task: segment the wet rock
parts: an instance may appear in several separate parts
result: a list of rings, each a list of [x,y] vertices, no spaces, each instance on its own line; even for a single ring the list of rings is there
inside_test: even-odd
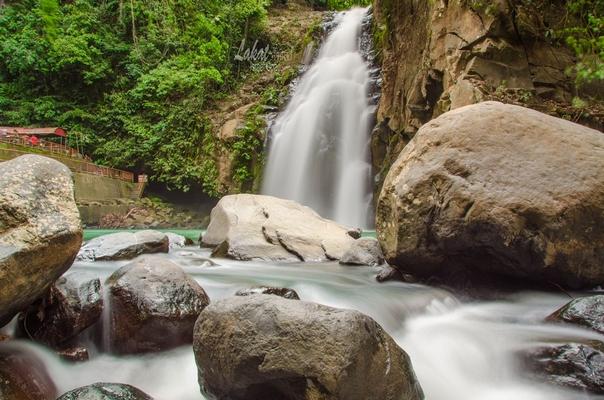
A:
[[[570,302],[560,309],[555,312],[546,319],[555,322],[562,322],[574,324],[586,327],[594,330],[604,335],[604,295],[597,295],[577,299]]]
[[[388,265],[384,265],[384,266],[380,268],[377,276],[376,277],[377,282],[397,281],[406,281],[405,275],[399,270]]]
[[[180,235],[170,232],[166,232],[165,235],[168,236],[169,242],[169,248],[170,250],[180,248],[194,244],[192,240],[184,236]]]
[[[266,295],[255,295],[247,297],[233,297],[212,303],[200,315],[195,327],[194,349],[202,392],[216,398],[237,400],[262,399],[382,400],[397,399],[415,400],[424,398],[408,357],[374,320],[356,311],[337,309],[317,304]]]
[[[212,211],[210,224],[202,239],[202,245],[215,248],[213,255],[220,257],[227,257],[240,260],[286,261],[323,261],[340,259],[352,241],[360,236],[360,230],[347,228],[329,220],[320,217],[316,212],[293,201],[258,195],[241,194],[223,197]]]
[[[604,394],[604,342],[592,342],[587,344],[571,343],[559,345],[547,345],[534,349],[524,351],[521,355],[528,369],[538,378],[557,385],[591,393]]]
[[[424,125],[402,152],[389,173],[378,201],[377,210],[377,232],[387,262],[419,277],[441,276],[448,282],[469,278],[475,281],[496,276],[509,276],[520,282],[553,283],[572,288],[597,286],[604,281],[604,135],[600,132],[525,108],[493,102],[487,102],[451,111]]]
[[[61,358],[67,361],[74,362],[81,362],[89,360],[89,353],[87,349],[83,347],[73,347],[60,350],[57,353]]]
[[[209,303],[209,299],[202,287],[176,264],[160,257],[147,256],[121,268],[109,277],[106,283],[108,292],[109,321],[104,321],[109,324],[110,340],[110,347],[107,351],[121,354],[150,352],[164,350],[191,343],[194,324],[199,314]]]
[[[44,298],[37,302],[19,317],[19,332],[24,335],[36,341],[55,348],[60,348],[84,330],[98,321],[101,316],[103,308],[103,302],[100,279],[89,273],[79,271],[70,273],[58,279]]]
[[[101,236],[91,240],[83,246],[77,256],[77,260],[88,261],[99,261],[122,260],[132,259],[142,254],[165,253],[169,252],[169,239],[167,235],[158,231],[148,230],[133,232],[122,232]]]
[[[54,383],[51,379],[42,361],[31,351],[14,344],[0,344],[0,398],[8,400],[44,400],[55,399],[57,395],[57,391]]]
[[[376,238],[363,237],[365,238],[360,238],[351,243],[350,247],[346,251],[340,260],[340,264],[349,265],[362,265],[375,266],[383,264],[384,260],[381,248],[379,243]]]
[[[300,299],[296,291],[292,289],[287,288],[273,287],[255,287],[253,288],[243,289],[236,292],[235,296],[247,296],[255,294],[259,294],[272,295],[279,296],[287,299],[296,300]]]
[[[75,204],[73,178],[68,168],[55,160],[33,155],[26,155],[0,164],[0,326],[6,324],[15,314],[28,306],[44,294],[53,283],[71,266],[82,241],[82,231],[78,210]]]
[[[151,397],[140,390],[130,385],[125,384],[107,383],[97,383],[90,385],[73,390],[64,394],[56,400],[153,400]]]

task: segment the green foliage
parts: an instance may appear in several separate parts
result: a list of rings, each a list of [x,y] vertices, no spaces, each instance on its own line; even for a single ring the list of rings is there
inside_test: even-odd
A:
[[[237,131],[237,140],[232,144],[231,148],[234,159],[234,174],[232,179],[241,186],[252,184],[255,177],[254,171],[252,171],[253,165],[258,162],[263,152],[263,132],[266,127],[266,123],[262,117],[263,108],[260,106],[255,106],[246,115],[246,123],[244,127]]]
[[[370,0],[306,0],[309,4],[316,8],[326,9],[333,10],[343,10],[348,9],[355,6],[362,6],[364,7],[369,5],[373,2]]]
[[[562,31],[567,44],[574,50],[578,58],[578,61],[573,71],[576,75],[577,81],[579,84],[596,80],[604,80],[604,0],[569,0],[567,4],[568,11],[574,18],[576,22]]]
[[[101,2],[86,0],[63,2],[56,0],[25,0],[8,3],[0,12],[0,125],[60,125],[77,134],[79,144],[100,163],[150,175],[151,179],[172,188],[186,191],[199,182],[209,194],[215,194],[216,168],[211,160],[210,125],[203,115],[212,100],[220,97],[237,83],[233,55],[244,37],[263,37],[269,0],[108,0]]]

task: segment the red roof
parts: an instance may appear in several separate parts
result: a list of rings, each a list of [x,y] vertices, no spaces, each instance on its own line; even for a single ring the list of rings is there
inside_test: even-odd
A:
[[[0,127],[0,131],[7,134],[20,135],[50,136],[54,136],[67,137],[67,132],[63,129],[58,127],[44,128],[33,128],[11,127]]]

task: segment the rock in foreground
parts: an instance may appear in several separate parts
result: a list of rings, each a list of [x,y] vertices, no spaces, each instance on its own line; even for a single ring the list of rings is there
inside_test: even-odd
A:
[[[553,282],[568,287],[592,287],[604,283],[604,156],[604,133],[521,107],[493,102],[486,102],[451,111],[424,125],[401,153],[389,173],[379,199],[377,209],[377,224],[378,236],[387,261],[412,274],[425,277],[436,275],[451,279],[462,276],[478,279],[500,275],[543,283]]]
[[[122,354],[160,351],[191,343],[195,321],[200,313],[209,304],[209,299],[202,287],[176,264],[162,258],[148,256],[122,267],[109,277],[107,281],[109,316],[110,347],[107,351]]]
[[[604,295],[598,295],[594,296],[590,296],[577,299],[570,302],[563,307],[552,314],[547,319],[554,322],[562,322],[574,324],[589,328],[599,333],[604,334]]]
[[[212,398],[239,400],[282,399],[303,400],[392,400],[417,400],[424,398],[407,354],[369,317],[355,311],[337,309],[312,303],[290,300],[268,295],[255,295],[247,297],[233,297],[213,303],[201,313],[195,327],[194,348],[202,391]]]
[[[538,378],[557,385],[591,393],[604,394],[604,342],[593,342],[588,344],[572,343],[560,345],[548,345],[524,352],[522,356],[529,370]]]
[[[44,294],[49,287],[71,266],[82,242],[82,230],[78,211],[74,198],[74,188],[72,174],[66,166],[52,159],[31,155],[26,155],[0,164],[0,326],[4,325],[19,311],[25,308]]]
[[[55,348],[60,348],[84,330],[94,324],[101,316],[103,308],[103,301],[100,280],[91,274],[83,272],[72,272],[58,279],[51,288],[48,294],[41,300],[36,303],[20,316],[19,324],[22,332],[39,342]]]
[[[122,232],[100,236],[89,241],[83,246],[77,256],[78,260],[87,261],[97,261],[126,260],[134,258],[142,254],[164,253],[168,253],[170,244],[168,236],[161,232],[150,230],[133,232]]]
[[[360,265],[377,266],[383,264],[384,260],[381,248],[379,243],[376,238],[363,237],[365,238],[360,238],[354,241],[344,254],[340,260],[340,264],[349,265]]]
[[[293,201],[268,196],[242,194],[223,197],[212,211],[210,223],[201,244],[215,248],[213,255],[241,260],[286,261],[323,261],[340,259],[353,240],[360,236],[360,231],[344,227],[332,221],[320,217],[316,212]]]
[[[0,399],[7,400],[44,400],[55,399],[57,394],[57,390],[54,383],[51,379],[43,363],[33,352],[13,344],[2,344],[0,347]]]
[[[126,384],[104,383],[97,383],[83,387],[78,388],[64,394],[56,400],[153,400],[152,398],[140,390],[132,386]]]

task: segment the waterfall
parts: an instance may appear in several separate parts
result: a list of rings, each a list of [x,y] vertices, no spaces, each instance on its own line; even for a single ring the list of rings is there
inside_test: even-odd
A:
[[[370,153],[369,149],[371,122],[375,108],[368,100],[369,68],[361,53],[359,44],[362,22],[368,10],[357,8],[336,15],[336,27],[327,38],[314,63],[303,76],[289,103],[276,120],[271,130],[271,139],[263,184],[263,193],[297,201],[312,208],[323,216],[351,226],[368,227],[372,225],[372,198]]]

